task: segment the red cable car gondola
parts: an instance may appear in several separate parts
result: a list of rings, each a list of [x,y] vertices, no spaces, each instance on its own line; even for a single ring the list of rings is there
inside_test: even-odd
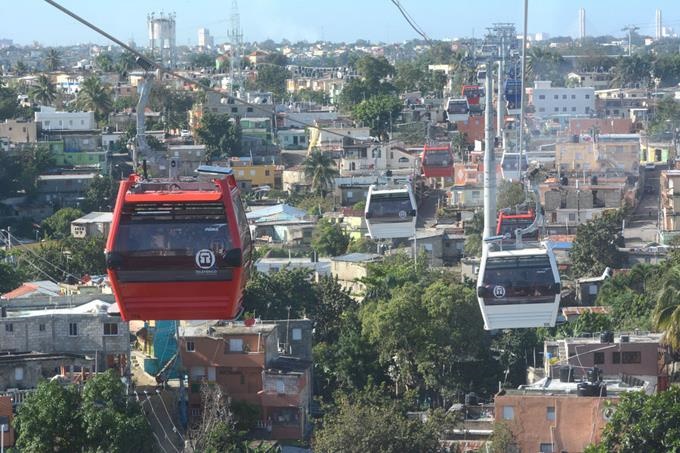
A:
[[[450,146],[435,146],[431,147],[425,144],[421,157],[422,174],[426,177],[453,177],[453,155]]]
[[[244,286],[248,278],[252,247],[249,229],[236,181],[230,169],[218,167],[200,167],[198,173],[221,174],[223,178],[206,181],[195,178],[146,180],[135,174],[121,182],[106,248],[107,269],[112,288],[123,320],[235,319],[240,313]]]

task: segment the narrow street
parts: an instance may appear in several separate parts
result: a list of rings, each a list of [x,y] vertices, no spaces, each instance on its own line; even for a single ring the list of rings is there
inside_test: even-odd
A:
[[[656,242],[658,238],[657,232],[658,228],[659,200],[659,176],[661,168],[660,166],[652,170],[641,170],[645,172],[645,179],[644,186],[640,189],[644,191],[639,204],[631,217],[627,219],[624,231],[624,236],[627,247],[641,247],[651,242]]]

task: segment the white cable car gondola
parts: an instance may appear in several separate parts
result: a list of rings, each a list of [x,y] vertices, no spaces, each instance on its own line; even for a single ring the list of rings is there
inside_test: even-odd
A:
[[[469,104],[467,98],[448,98],[446,108],[448,122],[464,121],[469,119],[469,115],[470,109]]]
[[[528,165],[526,153],[504,152],[501,159],[501,167],[503,179],[507,180],[518,181],[521,177],[522,173],[528,169]]]
[[[477,295],[486,330],[518,328],[551,327],[555,325],[560,299],[561,283],[554,253],[550,247],[544,246],[525,248],[514,250],[492,251],[490,246],[486,245],[483,254],[478,276]]]
[[[409,238],[415,236],[416,225],[417,207],[411,186],[408,184],[395,188],[379,188],[374,185],[370,186],[365,207],[365,217],[369,235],[373,239]]]

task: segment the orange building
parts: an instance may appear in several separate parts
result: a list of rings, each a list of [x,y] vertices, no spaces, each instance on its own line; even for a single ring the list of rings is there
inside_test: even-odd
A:
[[[262,430],[261,435],[272,439],[303,439],[309,427],[309,411],[311,400],[311,361],[305,358],[311,357],[311,320],[295,320],[278,324],[274,322],[260,323],[250,326],[237,322],[228,325],[196,328],[185,327],[180,339],[181,362],[189,371],[189,415],[191,419],[201,415],[201,382],[217,383],[233,401],[247,402],[260,408],[261,419],[258,425]],[[309,354],[295,352],[308,350]],[[302,344],[308,342],[309,349]]]

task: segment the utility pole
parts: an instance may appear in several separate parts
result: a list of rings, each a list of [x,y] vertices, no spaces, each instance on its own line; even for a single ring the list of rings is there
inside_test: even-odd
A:
[[[488,61],[485,82],[485,89],[487,94],[485,98],[485,141],[484,164],[484,224],[483,239],[490,237],[495,235],[496,215],[496,168],[494,142],[494,127],[492,123],[492,95],[493,91],[492,80],[492,61]]]
[[[520,180],[522,179],[522,167],[524,160],[524,154],[525,150],[524,141],[524,126],[525,104],[525,100],[526,56],[528,21],[528,0],[524,0],[524,17],[522,42],[521,63],[521,89],[520,112],[518,125],[519,129],[518,145]],[[525,186],[525,194],[528,190],[528,186]]]
[[[632,33],[638,30],[640,28],[639,27],[632,25],[628,25],[621,30],[623,31],[627,31],[628,33],[628,54],[629,58],[631,56],[632,40]]]
[[[503,136],[504,115],[503,94],[504,69],[505,51],[505,43],[504,36],[500,36],[499,54],[498,69],[497,96],[497,122],[496,126],[497,136],[502,138]]]

